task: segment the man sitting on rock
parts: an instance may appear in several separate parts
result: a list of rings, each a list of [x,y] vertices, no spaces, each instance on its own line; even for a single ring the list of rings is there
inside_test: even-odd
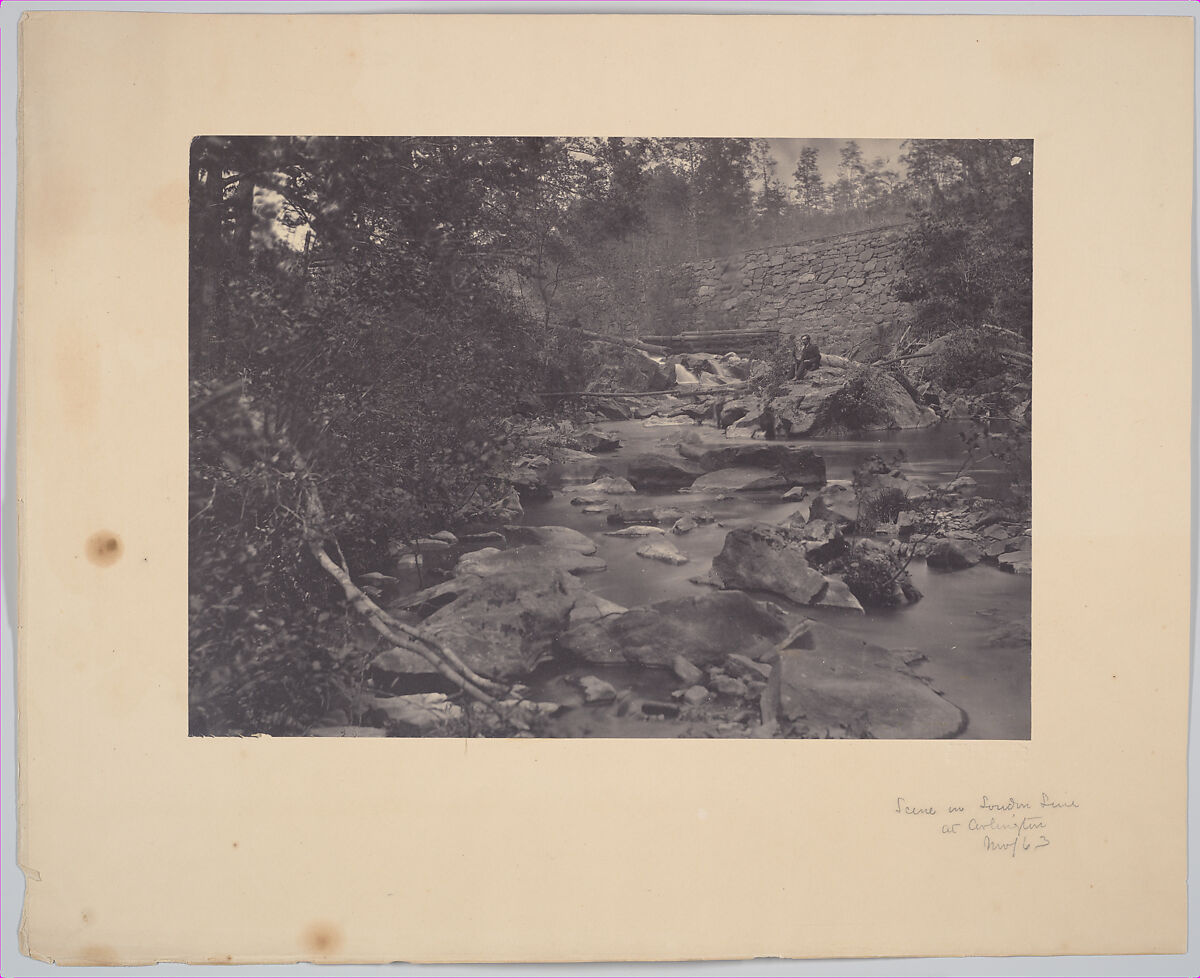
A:
[[[809,370],[818,368],[821,363],[821,356],[817,346],[808,334],[803,334],[793,349],[794,365],[794,372],[793,376],[795,380],[801,380]]]

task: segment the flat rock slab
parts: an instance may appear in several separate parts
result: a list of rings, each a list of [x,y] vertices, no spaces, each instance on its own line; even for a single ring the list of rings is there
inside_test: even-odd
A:
[[[691,487],[693,491],[753,491],[776,490],[789,486],[791,479],[768,469],[751,467],[731,467],[710,472],[700,477],[693,482]]]
[[[788,635],[789,628],[781,619],[742,592],[715,592],[691,598],[669,600],[571,627],[558,641],[563,652],[594,663],[635,663],[672,669],[678,656],[697,666],[717,665],[731,652],[739,652],[752,657],[767,655]]]
[[[820,595],[811,602],[811,606],[818,607],[840,608],[860,614],[865,614],[863,607],[842,579],[836,576],[827,577],[828,586]]]
[[[602,453],[614,451],[620,448],[621,443],[619,437],[614,434],[595,431],[584,431],[577,434],[576,441],[584,451],[592,453]]]
[[[1003,569],[1013,573],[1024,575],[1032,575],[1032,553],[1030,548],[1006,553],[998,557],[998,565]]]
[[[490,577],[532,568],[561,570],[573,574],[593,573],[607,570],[607,563],[600,558],[586,555],[577,550],[554,546],[533,546],[518,547],[503,551],[487,548],[464,555],[455,567],[455,576],[470,575],[481,577]]]
[[[574,625],[611,615],[624,613],[629,609],[589,591],[582,591],[576,597],[575,603],[569,615],[569,624]]]
[[[706,448],[702,445],[685,443],[678,446],[679,453],[684,457],[694,461],[710,472],[731,468],[760,468],[790,476],[784,485],[799,486],[822,485],[826,480],[825,460],[813,450],[776,442],[743,444],[717,448]]]
[[[607,531],[603,534],[607,536],[625,538],[639,538],[653,536],[662,536],[667,532],[660,526],[641,524],[633,524],[620,530],[612,531]]]
[[[448,701],[447,696],[441,693],[420,694],[388,697],[367,695],[360,698],[359,705],[364,718],[384,723],[388,728],[403,734],[424,735],[444,731],[449,723],[463,716],[462,708]]]
[[[857,731],[857,735],[883,739],[943,739],[959,736],[968,721],[962,710],[931,689],[908,668],[899,654],[863,641],[831,627],[815,622],[806,622],[802,634],[784,644],[791,646],[781,649],[762,699],[764,723],[773,718],[805,725],[818,737],[833,728]]]
[[[636,551],[637,556],[673,565],[683,565],[691,559],[665,540],[661,540],[645,544]]]
[[[935,543],[926,556],[927,564],[931,567],[947,571],[966,569],[979,563],[983,555],[982,551],[972,541],[960,540],[942,540]]]
[[[591,483],[579,488],[580,492],[586,494],[621,495],[632,494],[636,492],[635,487],[626,479],[614,476],[602,476]]]
[[[639,490],[668,489],[677,489],[690,486],[704,471],[698,464],[683,458],[652,454],[641,454],[630,460],[627,467],[628,479]]]
[[[582,590],[580,584],[569,574],[554,568],[543,559],[530,566],[515,565],[475,579],[472,585],[426,620],[423,627],[433,637],[452,649],[477,673],[497,679],[507,679],[524,675],[542,661],[553,656],[555,638],[568,627],[569,617]],[[549,549],[532,547],[503,552],[500,556]],[[595,560],[572,551],[556,550],[556,554],[566,554],[583,561]]]
[[[505,525],[504,530],[510,545],[544,545],[574,550],[585,555],[595,554],[597,549],[596,543],[583,533],[567,527],[559,526],[543,526]]]

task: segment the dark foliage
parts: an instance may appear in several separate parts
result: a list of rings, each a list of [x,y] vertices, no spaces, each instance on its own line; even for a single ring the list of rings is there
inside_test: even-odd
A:
[[[914,304],[915,334],[927,337],[988,322],[1013,330],[1028,339],[1032,337],[1032,188],[1033,146],[1031,140],[911,140],[905,158],[916,226],[908,236],[904,257],[905,279],[896,289],[897,298]]]

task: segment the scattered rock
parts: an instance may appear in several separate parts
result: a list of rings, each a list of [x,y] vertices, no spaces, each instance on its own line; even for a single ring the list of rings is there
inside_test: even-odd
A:
[[[400,694],[431,692],[444,693],[457,692],[458,688],[453,682],[438,672],[430,662],[415,652],[405,648],[394,647],[378,654],[368,666],[368,676],[377,688]]]
[[[844,552],[847,544],[838,525],[828,520],[812,518],[800,519],[796,513],[784,524],[793,531],[792,539],[799,541],[810,563],[823,564]]]
[[[579,492],[606,495],[617,495],[634,494],[636,490],[629,480],[620,477],[610,476],[604,476],[580,488]]]
[[[689,557],[664,540],[649,543],[639,548],[635,553],[640,557],[651,559],[678,566],[689,562]]]
[[[615,451],[621,447],[620,439],[614,434],[588,430],[581,432],[577,435],[576,440],[582,450],[591,453],[605,453]]]
[[[672,527],[671,532],[677,535],[682,535],[690,532],[698,526],[697,520],[691,516],[686,516],[677,520]]]
[[[580,532],[567,527],[557,526],[540,526],[508,525],[504,527],[509,543],[516,545],[544,545],[573,550],[585,555],[596,554],[597,546],[592,539]]]
[[[810,518],[827,520],[847,531],[852,532],[858,520],[858,496],[852,488],[842,485],[833,485],[825,488],[811,501]]]
[[[638,538],[665,534],[666,531],[662,528],[657,526],[642,524],[634,524],[617,531],[605,531],[604,536],[628,538]]]
[[[488,519],[504,522],[510,522],[520,518],[524,512],[517,489],[512,489],[499,500],[487,508],[484,514]]]
[[[681,681],[689,685],[699,684],[704,679],[704,673],[683,655],[676,655],[672,660],[671,665],[672,671]]]
[[[734,468],[764,469],[787,477],[784,483],[799,486],[813,486],[825,484],[826,475],[824,458],[808,448],[802,448],[779,442],[756,442],[713,449],[690,444],[680,444],[677,449],[682,456],[698,463],[708,472]]]
[[[853,430],[871,430],[895,428],[918,428],[934,424],[938,419],[935,411],[917,403],[901,383],[886,371],[823,355],[821,367],[809,372],[802,380],[789,383],[771,403],[778,423],[787,425],[793,436],[810,436],[820,434],[837,434]],[[864,376],[869,382],[873,419],[857,428],[847,425],[842,407],[847,400],[856,407],[861,401],[853,386],[858,376]]]
[[[1032,554],[1031,549],[1022,549],[1003,554],[998,559],[998,564],[1001,569],[1014,573],[1024,575],[1030,575],[1032,568]]]
[[[696,706],[706,701],[710,695],[709,691],[705,687],[698,685],[694,685],[683,692],[682,696],[683,700],[690,705]]]
[[[717,675],[709,682],[710,689],[720,695],[735,697],[745,697],[748,691],[746,683],[739,679],[724,675]]]
[[[609,515],[608,520],[609,524],[647,524],[672,523],[688,515],[692,515],[700,522],[712,521],[710,517],[707,521],[699,514],[689,514],[676,507],[653,507],[649,508],[630,509],[618,508]]]
[[[634,457],[628,464],[628,479],[639,490],[676,489],[690,486],[704,471],[697,463],[679,457],[651,454],[644,454]]]
[[[794,486],[782,495],[783,501],[799,501],[805,498],[807,491],[806,487],[802,486]]]
[[[937,694],[906,667],[899,655],[812,620],[808,621],[782,645],[762,698],[763,723],[774,721],[800,722],[805,729],[823,736],[826,730],[836,728],[879,739],[939,739],[957,736],[966,727],[966,715],[956,706]]]
[[[771,671],[770,667],[741,654],[733,653],[725,658],[724,665],[726,671],[743,680],[768,680]]]
[[[573,574],[601,572],[607,569],[607,563],[598,557],[588,556],[576,550],[563,547],[530,545],[502,551],[488,548],[462,555],[455,567],[455,576],[472,575],[480,577],[490,577],[530,568],[540,568],[560,570]]]
[[[445,693],[423,693],[419,694],[389,697],[375,696],[363,696],[359,704],[364,718],[382,721],[386,727],[411,735],[427,735],[443,729],[452,721],[463,718],[462,707],[448,701]]]
[[[673,599],[573,626],[559,637],[558,646],[566,653],[594,663],[633,663],[671,668],[676,656],[683,656],[700,667],[719,663],[731,652],[739,652],[754,658],[768,653],[789,633],[788,625],[740,591],[717,591],[683,599]]]
[[[617,691],[611,684],[594,676],[589,675],[581,678],[578,682],[583,690],[585,702],[590,703],[601,703],[614,701],[617,696]]]
[[[822,593],[827,585],[825,577],[808,563],[805,541],[793,529],[762,523],[753,524],[732,530],[727,534],[722,551],[712,559],[712,568],[725,587],[768,591],[801,604],[807,604]]]
[[[629,609],[589,591],[583,591],[578,594],[568,619],[570,625],[575,625],[585,621],[589,621],[615,614],[622,614]]]
[[[810,602],[812,606],[819,607],[839,608],[864,613],[862,605],[842,579],[836,575],[831,575],[827,578],[828,586],[817,598]]]
[[[961,570],[978,564],[982,558],[982,551],[968,540],[941,540],[935,543],[925,558],[930,567],[945,570]]]
[[[648,716],[660,717],[671,719],[678,717],[680,713],[680,708],[677,704],[654,701],[643,701],[641,705],[641,709],[644,714]]]
[[[694,491],[712,491],[721,490],[744,491],[759,491],[776,490],[789,484],[790,479],[767,469],[746,467],[735,467],[712,471],[696,479],[690,488]]]
[[[553,657],[555,640],[568,626],[569,616],[582,589],[574,578],[549,564],[536,561],[528,566],[518,565],[485,577],[477,577],[448,604],[438,610],[424,622],[424,628],[432,637],[447,644],[476,672],[502,680],[524,676],[540,662]],[[581,560],[594,560],[571,551],[557,550],[558,554],[570,554]],[[524,550],[539,550],[544,548],[520,548]]]

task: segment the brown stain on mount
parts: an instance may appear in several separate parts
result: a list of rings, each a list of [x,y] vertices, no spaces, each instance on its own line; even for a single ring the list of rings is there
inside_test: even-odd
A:
[[[119,560],[123,552],[123,548],[120,538],[110,531],[98,531],[88,538],[85,545],[85,552],[87,559],[97,566],[106,567],[113,565]]]
[[[314,954],[327,955],[335,952],[344,942],[344,938],[339,928],[331,923],[318,922],[308,926],[302,934],[301,939],[302,944],[306,950]]]

